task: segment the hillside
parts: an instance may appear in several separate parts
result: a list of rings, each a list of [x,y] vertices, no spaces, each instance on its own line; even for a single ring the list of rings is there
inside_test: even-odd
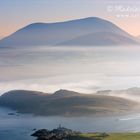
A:
[[[85,133],[74,131],[73,130],[62,127],[58,127],[58,128],[50,130],[46,129],[43,129],[37,130],[30,135],[34,137],[35,137],[39,140],[48,140],[48,139],[50,140],[54,138],[55,135],[55,140],[65,139],[66,140],[139,140],[140,138],[140,134],[139,132],[135,133],[101,133],[93,132]]]
[[[135,45],[133,44],[137,45],[136,41],[130,37],[126,36],[128,37],[115,33],[107,32],[99,32],[91,34],[81,36],[71,40],[64,42],[59,45],[61,45],[65,46],[66,45],[73,46],[77,45],[75,46],[87,46],[85,45],[92,46],[112,46],[127,45]]]
[[[132,87],[134,88],[130,88],[121,90],[111,90],[99,91],[98,90],[97,95],[108,95],[113,96],[120,97],[128,99],[135,101],[140,102],[140,88],[136,87]]]
[[[0,97],[0,105],[14,109],[22,113],[32,113],[36,115],[55,116],[85,116],[98,115],[96,116],[105,115],[114,115],[121,114],[133,111],[135,111],[135,108],[138,104],[132,101],[117,97],[108,96],[100,95],[82,94],[71,91],[63,90],[58,91],[53,94],[48,94],[39,92],[31,91],[24,91],[18,90],[16,91],[11,91],[4,94]]]
[[[87,133],[84,134],[84,133],[80,135],[74,136],[67,139],[70,140],[139,140],[140,138],[140,133],[136,132],[138,133],[109,133],[108,136],[104,136],[105,133],[89,133],[85,134]]]
[[[90,17],[88,18],[80,19],[69,21],[53,23],[35,23],[28,25],[25,27],[20,29],[14,33],[5,38],[0,41],[0,47],[4,47],[19,46],[17,47],[24,46],[32,46],[49,45],[54,46],[63,44],[64,45],[81,45],[81,44],[85,46],[95,46],[118,45],[122,45],[127,44],[134,45],[138,45],[138,43],[137,39],[130,35],[114,24],[106,20],[100,18],[94,17]],[[98,34],[98,36],[95,35]]]

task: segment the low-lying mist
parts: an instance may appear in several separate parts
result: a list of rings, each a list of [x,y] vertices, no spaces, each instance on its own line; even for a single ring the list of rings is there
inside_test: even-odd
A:
[[[136,47],[124,47],[126,46],[118,47],[66,47],[68,46],[60,47],[55,47],[44,46],[40,47],[36,47],[20,48],[16,47],[1,49],[0,52],[0,95],[7,91],[17,89],[33,90],[46,92],[51,93],[60,89],[65,89],[75,91],[82,93],[88,93],[93,94],[98,91],[105,90],[113,90],[109,94],[113,96],[118,96],[131,99],[139,100],[139,94],[131,94],[124,90],[121,89],[127,89],[133,87],[140,87],[139,80],[140,82],[140,58],[139,54],[140,48]]]

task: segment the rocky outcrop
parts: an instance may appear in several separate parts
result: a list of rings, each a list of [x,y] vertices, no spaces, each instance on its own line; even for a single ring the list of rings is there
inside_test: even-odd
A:
[[[44,129],[38,130],[34,132],[34,133],[30,136],[37,137],[37,140],[66,140],[67,137],[74,136],[80,133],[81,132],[77,132],[70,130],[72,129],[68,129],[60,126],[56,129],[50,130]]]

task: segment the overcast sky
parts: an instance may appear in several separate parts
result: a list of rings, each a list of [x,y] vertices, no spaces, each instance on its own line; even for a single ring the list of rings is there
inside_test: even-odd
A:
[[[109,20],[113,22],[131,34],[136,36],[140,34],[140,0],[118,0],[115,2],[116,0],[0,0],[0,38],[8,35],[20,28],[27,25],[28,24],[36,22],[56,22],[74,19],[88,17],[94,17],[94,16],[102,18]]]

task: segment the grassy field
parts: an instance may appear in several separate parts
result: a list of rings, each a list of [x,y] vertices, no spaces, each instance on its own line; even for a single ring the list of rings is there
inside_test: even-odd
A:
[[[94,133],[92,134],[80,134],[79,136],[75,136],[68,139],[70,140],[140,140],[140,133],[116,133],[112,134],[98,133]]]
[[[119,134],[110,134],[110,136],[103,139],[104,140],[140,140],[140,133],[119,133],[121,134],[117,133]]]

